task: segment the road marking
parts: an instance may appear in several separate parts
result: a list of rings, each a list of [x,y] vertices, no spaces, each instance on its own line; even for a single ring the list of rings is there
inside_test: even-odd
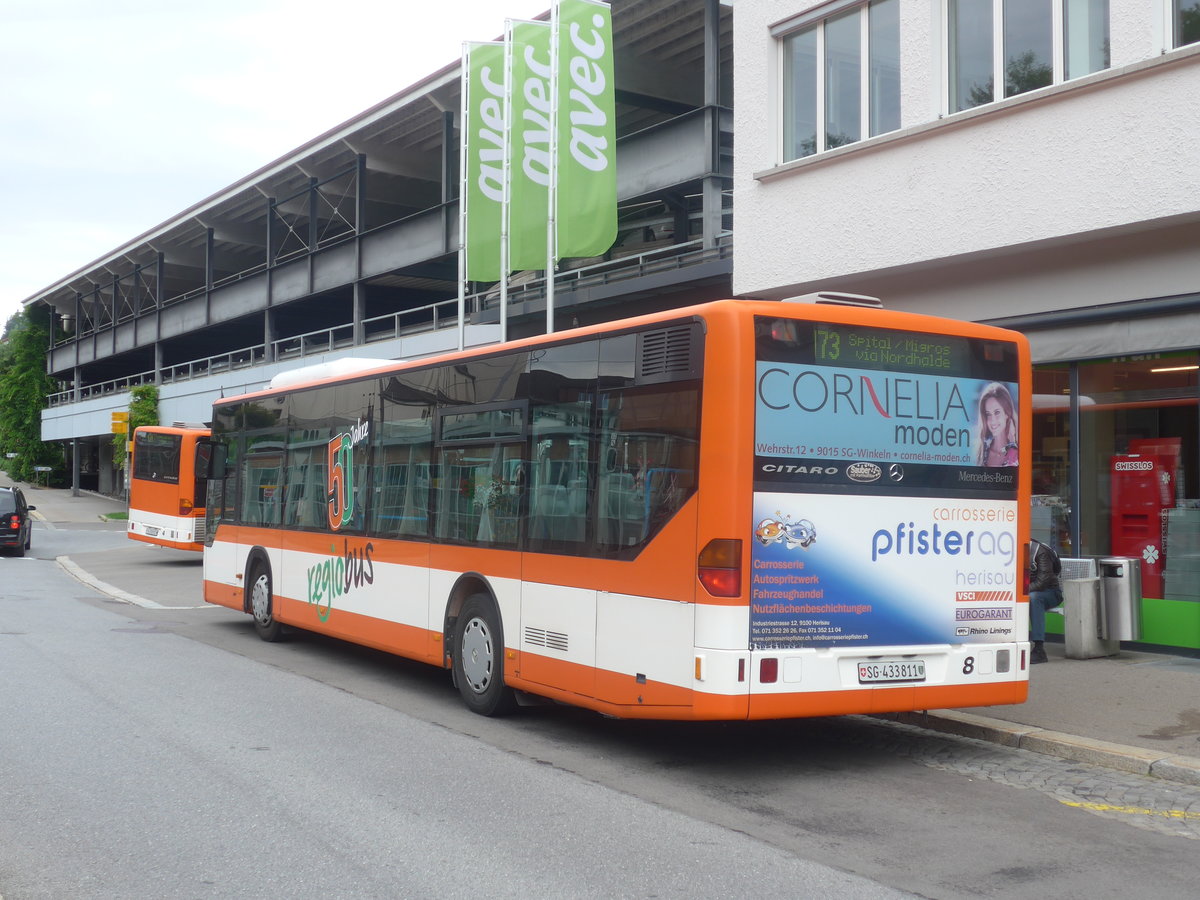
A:
[[[1127,806],[1122,806],[1099,803],[1070,801],[1059,798],[1054,798],[1064,805],[1099,812],[1115,812],[1128,814],[1184,820],[1200,820],[1200,812],[1195,812],[1183,810],[1158,810]]]

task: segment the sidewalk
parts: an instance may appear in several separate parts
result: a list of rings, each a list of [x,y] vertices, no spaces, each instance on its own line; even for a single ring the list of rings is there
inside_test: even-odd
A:
[[[1125,650],[1115,656],[1088,660],[1066,660],[1062,643],[1047,643],[1049,662],[1031,667],[1029,700],[1024,704],[964,710],[940,710],[884,716],[910,724],[1126,771],[1145,774],[1200,786],[1200,659]],[[199,596],[201,573],[197,554],[161,550],[131,541],[131,554],[83,554],[63,566],[102,593],[152,608],[157,607],[154,568],[167,568],[174,591],[190,598]],[[125,510],[123,502],[93,494],[72,497],[69,490],[22,485],[40,520],[50,528],[100,520],[105,513]],[[12,483],[1,472],[0,484]],[[146,563],[130,565],[129,559]]]
[[[4,472],[0,470],[0,486],[18,485],[25,494],[28,502],[38,508],[33,514],[34,520],[46,523],[51,529],[62,523],[96,523],[104,520],[104,516],[111,513],[126,512],[125,502],[98,494],[81,491],[79,497],[72,497],[70,489],[47,488],[40,485],[14,481]]]

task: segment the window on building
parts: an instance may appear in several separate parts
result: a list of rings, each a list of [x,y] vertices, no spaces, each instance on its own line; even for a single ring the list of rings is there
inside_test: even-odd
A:
[[[1200,0],[1172,0],[1173,4],[1174,34],[1174,46],[1179,47],[1200,41]]]
[[[955,113],[1101,70],[1109,66],[1108,0],[946,0],[948,89],[948,110]]]
[[[1113,555],[1142,557],[1142,587],[1145,598],[1200,600],[1192,563],[1200,513],[1197,437],[1200,424],[1200,354],[1193,352],[1151,354],[1079,363],[1080,415],[1080,495],[1078,502],[1083,555]]]
[[[1032,464],[1032,503],[1031,537],[1055,548],[1062,556],[1077,556],[1071,544],[1069,513],[1072,503],[1069,454],[1070,434],[1070,370],[1068,365],[1057,363],[1035,367],[1034,374],[1031,460]]]
[[[1109,14],[1109,0],[1065,0],[1063,12],[1064,79],[1075,79],[1110,67]]]
[[[782,35],[784,91],[784,159],[798,159],[900,128],[899,19],[899,0],[879,0],[841,8],[837,13]]]

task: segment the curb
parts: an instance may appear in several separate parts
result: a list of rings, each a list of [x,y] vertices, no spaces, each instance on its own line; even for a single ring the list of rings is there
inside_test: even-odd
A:
[[[1018,748],[1073,761],[1102,766],[1129,773],[1147,775],[1192,786],[1200,786],[1200,759],[1170,754],[1019,724],[955,710],[943,710],[881,714],[877,717],[932,730],[985,741],[1008,747]]]
[[[55,558],[60,567],[79,582],[101,593],[120,601],[151,609],[166,609],[170,608],[153,601],[131,594],[97,579],[77,565],[68,556],[60,556]]]

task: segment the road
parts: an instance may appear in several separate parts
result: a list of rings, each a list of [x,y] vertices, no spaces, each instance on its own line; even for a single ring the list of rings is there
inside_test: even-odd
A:
[[[1134,886],[1159,898],[1193,897],[1200,878],[1200,789],[859,717],[771,723],[687,724],[624,722],[554,705],[527,708],[504,720],[468,714],[441,671],[300,632],[279,645],[259,642],[247,618],[154,586],[198,563],[166,555],[145,582],[165,608],[143,608],[104,597],[66,575],[53,556],[100,554],[114,566],[138,556],[118,531],[38,528],[32,559],[0,558],[0,810],[0,895],[6,900],[49,897],[452,897],[483,894],[529,897],[890,897],[1127,897]]]

